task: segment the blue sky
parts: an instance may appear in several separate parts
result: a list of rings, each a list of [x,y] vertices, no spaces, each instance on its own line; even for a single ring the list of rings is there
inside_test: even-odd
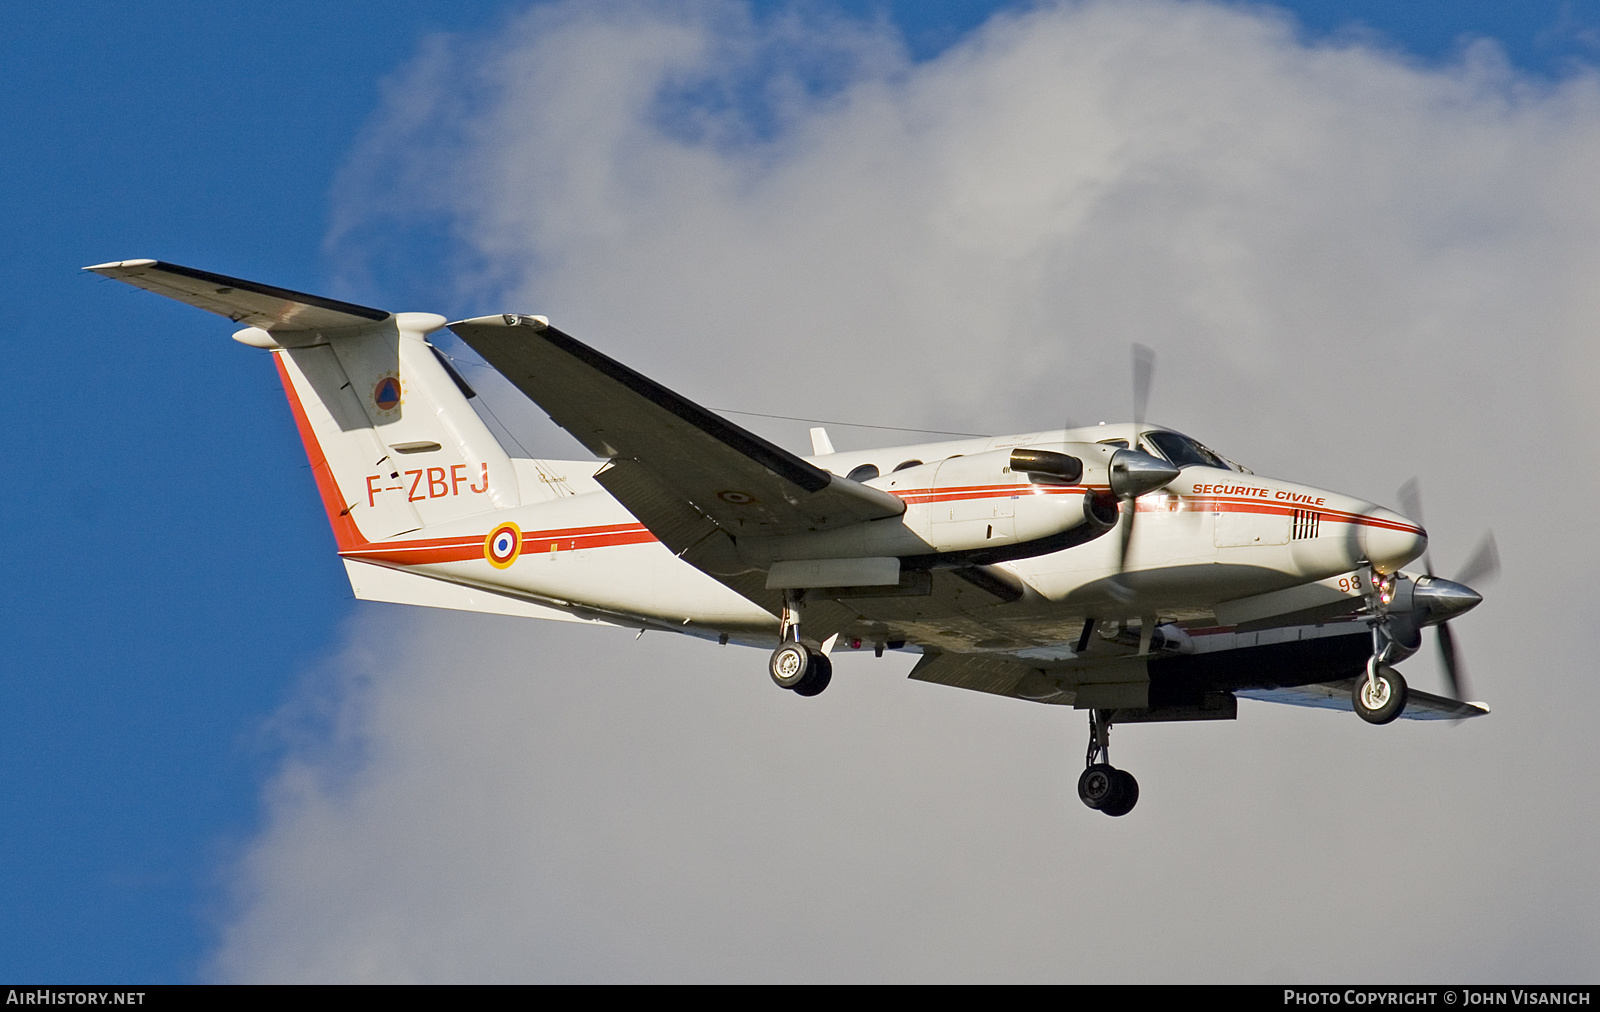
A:
[[[307,672],[322,664],[357,605],[351,598],[271,369],[226,341],[226,323],[77,271],[86,264],[145,255],[393,309],[428,309],[460,317],[501,310],[499,304],[417,304],[412,281],[460,255],[447,234],[410,236],[408,246],[384,251],[364,288],[349,288],[326,251],[331,187],[379,103],[382,84],[435,32],[492,38],[495,25],[524,5],[388,1],[334,4],[53,4],[3,22],[4,258],[13,265],[4,417],[10,467],[0,490],[5,531],[0,812],[0,977],[26,982],[192,981],[214,945],[225,902],[222,874],[259,825],[262,788],[286,747],[273,722]],[[1326,3],[1282,4],[1310,38],[1366,36],[1424,62],[1454,60],[1465,38],[1493,38],[1520,72],[1553,81],[1600,60],[1600,3]],[[918,60],[937,56],[1005,3],[837,3],[850,16],[891,18]]]

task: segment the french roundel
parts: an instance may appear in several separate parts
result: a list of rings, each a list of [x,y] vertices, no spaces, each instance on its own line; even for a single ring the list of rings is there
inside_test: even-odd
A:
[[[520,529],[516,524],[508,522],[497,526],[486,538],[484,550],[487,561],[497,568],[503,569],[509,567],[519,556],[522,544],[522,537]]]

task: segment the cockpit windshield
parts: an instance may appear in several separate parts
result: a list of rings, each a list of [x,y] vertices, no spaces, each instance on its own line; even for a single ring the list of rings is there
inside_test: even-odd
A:
[[[1181,468],[1195,465],[1230,470],[1235,470],[1231,464],[1213,451],[1189,437],[1170,431],[1149,431],[1142,438],[1172,463]]]

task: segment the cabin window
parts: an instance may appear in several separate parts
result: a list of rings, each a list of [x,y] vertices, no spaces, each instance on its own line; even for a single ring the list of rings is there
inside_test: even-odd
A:
[[[896,472],[909,468],[922,465],[924,462],[918,459],[909,459],[898,464],[893,470]]]
[[[880,469],[874,464],[868,463],[859,465],[851,470],[847,476],[851,481],[864,482],[871,480],[880,476]]]

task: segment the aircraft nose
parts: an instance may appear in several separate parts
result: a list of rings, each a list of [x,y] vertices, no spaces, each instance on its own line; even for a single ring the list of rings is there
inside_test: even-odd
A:
[[[1427,548],[1427,535],[1420,525],[1390,510],[1374,507],[1366,512],[1359,527],[1359,540],[1367,560],[1377,572],[1385,574],[1393,573],[1409,562],[1421,556]]]

